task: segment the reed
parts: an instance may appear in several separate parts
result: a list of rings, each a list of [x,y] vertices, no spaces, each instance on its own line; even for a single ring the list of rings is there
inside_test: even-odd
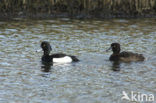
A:
[[[0,0],[0,14],[8,16],[9,15],[31,15],[44,14],[51,15],[66,14],[69,16],[88,15],[96,17],[101,16],[103,17],[108,16],[126,16],[147,15],[155,15],[156,13],[156,0]]]

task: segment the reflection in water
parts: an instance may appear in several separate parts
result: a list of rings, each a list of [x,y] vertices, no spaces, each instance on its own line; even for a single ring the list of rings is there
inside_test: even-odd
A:
[[[155,94],[156,78],[156,51],[156,30],[156,19],[147,19],[127,19],[129,20],[121,19],[97,20],[66,20],[61,19],[47,20],[32,20],[10,21],[0,21],[0,92],[0,103],[10,103],[14,102],[17,103],[30,102],[36,103],[40,102],[51,103],[114,103],[125,103],[125,101],[121,101],[122,90],[128,92],[133,91],[151,94]],[[39,49],[39,45],[43,40],[49,41],[53,48],[53,53],[64,52],[62,53],[77,55],[80,59],[80,63],[62,64],[48,64],[42,63],[41,67],[40,61],[42,54],[42,52],[37,53],[33,51]],[[112,42],[119,42],[122,46],[122,50],[138,52],[139,53],[143,53],[147,59],[143,62],[137,63],[121,63],[108,61],[110,53],[104,52]]]
[[[42,62],[41,71],[46,72],[48,72],[52,69],[50,68],[54,65],[52,63],[48,63]]]
[[[119,61],[115,61],[113,62],[112,63],[112,70],[116,71],[120,71],[120,62]]]

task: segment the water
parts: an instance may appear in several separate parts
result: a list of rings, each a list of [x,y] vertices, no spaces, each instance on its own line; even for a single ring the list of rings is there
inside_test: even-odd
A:
[[[64,19],[44,20],[24,20],[18,19],[10,21],[0,21],[0,103],[75,103],[132,103],[126,100],[121,100],[122,95],[122,91],[128,92],[129,97],[131,91],[147,94],[154,94],[156,100],[156,28],[156,19],[132,19],[128,20],[124,19],[95,20],[72,20],[65,18]],[[53,49],[52,53],[62,52],[68,54],[76,55],[81,61],[77,63],[61,65],[47,66],[42,65],[40,59],[42,55],[42,52],[37,53],[36,50],[40,49],[40,43],[45,40],[50,42]],[[122,50],[131,51],[141,53],[143,53],[146,58],[145,62],[129,63],[124,63],[120,64],[120,71],[113,71],[113,64],[108,59],[112,52],[105,52],[112,42],[120,42]]]

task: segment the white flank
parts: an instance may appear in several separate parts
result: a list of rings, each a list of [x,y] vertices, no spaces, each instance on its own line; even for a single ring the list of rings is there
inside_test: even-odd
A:
[[[66,57],[58,58],[53,58],[53,62],[58,63],[68,63],[72,62],[72,58],[68,56],[64,56]]]

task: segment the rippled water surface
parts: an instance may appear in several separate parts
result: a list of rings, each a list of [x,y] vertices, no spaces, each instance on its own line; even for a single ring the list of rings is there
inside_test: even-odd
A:
[[[43,20],[22,20],[0,21],[0,103],[75,103],[132,103],[126,100],[121,100],[123,90],[130,96],[131,91],[147,94],[151,94],[155,95],[155,103],[156,103],[156,19],[132,19],[128,20],[124,19],[95,20],[71,20],[64,18],[66,19]],[[45,40],[50,42],[53,49],[52,53],[62,52],[68,54],[76,55],[80,59],[80,63],[75,63],[62,65],[46,66],[41,64],[41,60],[42,52],[36,52],[36,50],[40,49],[40,43]],[[122,50],[131,51],[144,54],[146,58],[145,62],[129,63],[124,63],[120,64],[120,71],[113,71],[113,64],[108,59],[112,52],[105,52],[112,42],[120,42]]]

